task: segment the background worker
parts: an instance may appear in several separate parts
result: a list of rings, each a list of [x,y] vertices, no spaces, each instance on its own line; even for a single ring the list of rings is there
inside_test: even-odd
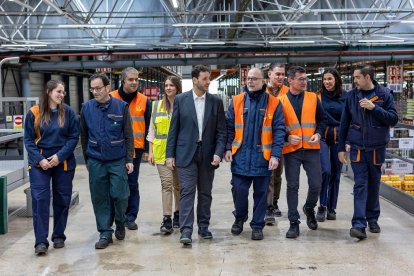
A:
[[[125,214],[126,218],[125,224],[129,230],[137,230],[139,225],[135,222],[139,210],[140,202],[139,184],[138,181],[140,169],[141,159],[147,160],[148,150],[148,143],[145,138],[148,133],[148,128],[150,123],[151,113],[151,101],[144,95],[138,91],[139,87],[139,71],[132,67],[126,67],[121,74],[121,86],[116,90],[111,92],[111,95],[115,98],[122,100],[128,104],[132,121],[132,125],[134,141],[134,157],[133,159],[134,171],[128,175],[128,181],[130,192],[127,209]]]
[[[285,163],[285,173],[287,184],[288,217],[290,222],[290,227],[286,234],[286,238],[297,238],[300,234],[299,230],[300,216],[297,210],[300,173],[300,168],[302,164],[307,175],[308,181],[308,191],[306,201],[303,207],[303,210],[307,218],[307,224],[310,229],[316,230],[318,226],[316,221],[314,209],[317,203],[320,191],[321,183],[320,144],[319,142],[326,126],[325,117],[325,113],[322,106],[315,93],[306,91],[307,83],[307,78],[305,68],[298,66],[294,66],[288,69],[287,75],[289,84],[289,92],[280,98],[283,108],[287,133],[287,143],[282,150]]]
[[[354,175],[355,184],[353,189],[354,201],[354,212],[352,220],[352,227],[350,230],[350,236],[361,240],[367,238],[365,229],[368,221],[369,232],[378,233],[382,230],[377,222],[380,215],[379,190],[380,188],[381,166],[385,159],[386,147],[390,139],[390,128],[398,123],[398,116],[395,107],[391,90],[380,85],[374,80],[374,69],[371,65],[363,64],[357,65],[353,73],[354,81],[356,87],[349,92],[345,102],[344,110],[341,117],[338,156],[339,160],[345,164],[345,141],[348,140],[350,145],[350,150],[349,157]]]
[[[322,182],[318,210],[316,216],[317,221],[322,222],[326,219],[331,220],[336,220],[336,209],[338,198],[340,178],[342,169],[342,164],[338,158],[338,147],[339,127],[341,115],[343,110],[346,93],[342,88],[342,81],[339,72],[334,68],[326,68],[322,74],[322,88],[318,95],[326,114],[327,121],[327,125],[320,142],[321,165],[322,173]]]
[[[49,245],[48,239],[51,189],[53,194],[53,232],[51,238],[54,244],[54,248],[61,248],[65,246],[66,237],[64,233],[67,225],[68,215],[72,194],[73,180],[75,172],[76,162],[74,155],[74,151],[79,139],[79,122],[76,114],[70,107],[62,102],[66,94],[64,83],[59,80],[51,80],[47,82],[46,87],[42,95],[40,104],[32,107],[25,117],[24,136],[24,142],[28,155],[28,167],[30,183],[30,189],[32,200],[33,224],[35,236],[35,253],[39,255],[47,253]]]
[[[279,208],[278,204],[278,200],[279,200],[282,181],[283,165],[283,155],[280,158],[278,167],[274,170],[272,172],[271,178],[269,184],[269,192],[267,198],[267,208],[265,218],[265,224],[271,225],[275,223],[275,217],[281,217],[282,214]],[[266,92],[276,97],[280,97],[288,93],[289,88],[284,84],[285,76],[285,65],[281,63],[273,63],[269,65],[268,75],[269,81],[266,88]]]
[[[97,225],[97,229],[100,234],[99,240],[95,244],[95,249],[103,249],[112,243],[112,225],[115,218],[115,237],[119,240],[125,239],[125,213],[128,203],[129,190],[127,180],[127,173],[130,174],[134,170],[132,161],[134,149],[131,119],[127,103],[110,96],[110,82],[107,76],[103,74],[95,74],[90,77],[90,91],[95,98],[84,103],[81,112],[81,141],[84,157],[89,173],[89,183],[91,198]],[[112,213],[114,207],[114,218]]]
[[[235,221],[231,229],[232,234],[237,235],[241,234],[243,230],[243,225],[248,212],[248,198],[250,186],[253,182],[253,197],[254,201],[253,216],[250,225],[252,232],[251,236],[252,240],[263,240],[264,219],[267,205],[266,201],[271,173],[278,166],[286,132],[283,117],[282,107],[277,98],[265,92],[266,86],[263,71],[258,68],[253,68],[248,71],[247,78],[247,84],[243,89],[243,93],[235,96],[226,114],[227,132],[227,140],[225,160],[231,162],[232,180],[232,192],[235,205]]]
[[[151,121],[147,138],[149,145],[149,149],[148,162],[152,165],[156,165],[161,180],[162,194],[163,220],[160,229],[162,233],[168,234],[173,232],[173,228],[179,228],[179,185],[178,174],[176,169],[171,170],[165,165],[167,140],[173,109],[173,105],[176,95],[182,92],[181,80],[177,77],[173,76],[168,76],[164,83],[164,89],[165,93],[162,100],[153,101]],[[171,218],[173,202],[174,202],[175,211],[173,219]]]

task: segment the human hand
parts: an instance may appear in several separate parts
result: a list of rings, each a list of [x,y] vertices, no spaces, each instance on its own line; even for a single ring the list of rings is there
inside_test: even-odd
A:
[[[134,167],[133,163],[126,163],[126,167],[127,171],[128,174],[132,173],[134,169]]]
[[[294,135],[289,135],[288,138],[288,142],[293,145],[297,145],[301,142],[302,138],[300,136]]]
[[[175,158],[167,158],[166,161],[166,165],[168,169],[173,170],[174,170],[175,164]]]
[[[225,156],[224,158],[226,162],[232,162],[232,154],[230,150],[228,150],[227,152],[226,150]]]
[[[308,143],[313,144],[315,144],[319,142],[320,140],[320,134],[316,133],[315,134],[311,136],[308,142]]]
[[[359,103],[361,108],[366,108],[364,109],[372,110],[375,106],[375,105],[372,101],[367,99],[368,98],[364,98],[359,101]]]
[[[279,163],[279,160],[275,157],[272,156],[269,161],[268,171],[269,170],[274,170],[278,167]]]
[[[152,152],[150,153],[148,153],[148,157],[147,159],[149,164],[154,166],[155,164],[154,160],[154,156]]]
[[[47,158],[47,161],[48,159],[50,165],[52,166],[50,167],[54,167],[58,165],[59,164],[59,160],[57,154],[56,154],[52,155],[53,156]]]
[[[52,167],[47,159],[42,159],[39,163],[40,167],[44,170],[48,170],[46,169],[52,168]]]
[[[218,166],[221,160],[221,158],[219,156],[215,155],[213,155],[213,161],[210,163],[214,166]]]

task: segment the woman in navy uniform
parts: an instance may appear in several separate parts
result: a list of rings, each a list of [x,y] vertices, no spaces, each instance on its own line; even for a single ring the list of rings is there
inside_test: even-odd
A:
[[[343,110],[346,93],[342,88],[342,82],[339,72],[334,68],[326,68],[322,74],[322,88],[318,96],[321,101],[327,117],[327,125],[320,143],[321,164],[322,174],[322,182],[320,194],[318,211],[316,217],[319,222],[325,221],[325,219],[332,220],[336,219],[336,209],[338,197],[340,178],[342,168],[342,164],[338,158],[338,144],[339,128],[341,116]]]
[[[53,193],[53,215],[54,219],[53,232],[51,238],[54,244],[54,248],[61,248],[65,246],[66,237],[64,233],[67,224],[68,214],[72,193],[72,181],[75,173],[76,161],[73,153],[79,138],[79,122],[76,114],[70,107],[63,103],[65,92],[64,83],[58,80],[49,80],[46,85],[40,104],[32,107],[26,116],[25,121],[24,143],[28,153],[28,166],[32,199],[33,221],[35,236],[35,253],[39,255],[47,252],[49,245],[48,238],[51,192]]]

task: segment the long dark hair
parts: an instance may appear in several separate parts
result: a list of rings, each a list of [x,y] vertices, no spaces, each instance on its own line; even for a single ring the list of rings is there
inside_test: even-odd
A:
[[[65,85],[62,81],[58,80],[49,80],[46,84],[45,91],[44,89],[39,107],[39,115],[40,116],[36,117],[35,124],[35,129],[39,129],[41,125],[45,125],[44,124],[48,125],[50,122],[51,114],[51,110],[49,102],[49,96],[52,91],[57,88],[59,84],[65,87]],[[65,113],[63,103],[57,105],[58,113],[58,124],[61,129],[64,126],[65,120]]]
[[[322,92],[327,93],[332,93],[327,91],[323,83],[323,79],[325,74],[329,73],[333,75],[335,80],[335,84],[333,94],[337,97],[341,97],[343,93],[342,82],[342,80],[339,73],[335,68],[331,67],[327,68],[325,68],[325,69],[321,76],[322,80]]]
[[[182,86],[180,78],[179,78],[175,76],[169,76],[165,79],[164,83],[164,87],[167,80],[171,81],[174,86],[175,86],[176,90],[177,90],[176,95],[180,94],[182,91]],[[163,101],[163,108],[169,113],[172,107],[170,103],[167,98],[167,94],[165,93],[164,92]]]

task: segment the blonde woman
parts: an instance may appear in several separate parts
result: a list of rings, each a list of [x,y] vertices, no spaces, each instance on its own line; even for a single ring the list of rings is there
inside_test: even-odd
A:
[[[173,108],[173,103],[176,95],[182,92],[181,80],[177,77],[173,76],[168,76],[164,83],[165,93],[163,99],[153,102],[152,111],[151,122],[148,133],[147,138],[149,142],[149,149],[148,162],[153,165],[156,165],[161,180],[163,213],[163,220],[160,229],[161,233],[169,234],[173,232],[173,228],[179,228],[179,200],[180,196],[179,191],[179,184],[177,170],[171,170],[165,165],[166,157],[166,147],[167,139]],[[175,210],[173,220],[172,217],[172,210],[173,200],[174,202]]]

